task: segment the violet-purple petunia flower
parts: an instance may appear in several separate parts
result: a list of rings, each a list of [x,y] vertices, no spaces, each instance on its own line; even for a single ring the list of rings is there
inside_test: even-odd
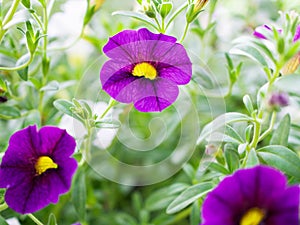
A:
[[[75,173],[77,166],[76,160],[70,157],[74,152],[76,144],[74,138],[69,135],[66,131],[56,127],[47,126],[43,127],[38,131],[36,126],[30,126],[14,133],[9,140],[9,145],[3,157],[0,167],[0,188],[7,188],[5,195],[5,200],[9,207],[17,212],[22,214],[31,213],[41,209],[52,203],[58,203],[59,195],[67,192],[70,188],[73,174]]]
[[[179,93],[178,86],[186,84],[191,80],[192,72],[192,64],[185,49],[181,44],[177,43],[174,37],[162,34],[155,34],[144,28],[137,30],[125,30],[111,37],[103,49],[104,53],[111,59],[103,65],[100,74],[100,79],[102,84],[102,88],[113,98],[118,101],[124,103],[129,103],[133,102],[136,109],[143,112],[148,112],[161,111],[172,104],[176,99]]]
[[[295,186],[287,187],[287,181],[284,175],[279,171],[271,167],[263,166],[257,166],[252,168],[239,170],[232,175],[227,177],[219,183],[219,184],[213,191],[209,193],[203,205],[202,215],[203,217],[203,225],[285,225],[299,225],[299,204],[300,190],[299,186]]]

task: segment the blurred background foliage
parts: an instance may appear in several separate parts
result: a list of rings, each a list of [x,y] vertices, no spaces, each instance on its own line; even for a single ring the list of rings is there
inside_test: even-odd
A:
[[[102,48],[110,36],[125,29],[134,29],[147,26],[140,21],[112,12],[121,11],[139,11],[143,8],[134,0],[88,1],[90,5],[95,4],[95,13],[88,17],[87,0],[56,0],[53,4],[48,26],[46,53],[41,43],[46,42],[42,35],[31,63],[21,70],[0,70],[0,108],[0,152],[4,152],[7,147],[9,138],[13,132],[34,123],[40,125],[55,125],[72,130],[73,121],[53,105],[56,100],[64,99],[74,106],[73,98],[80,99],[79,104],[88,103],[94,114],[101,115],[110,98],[100,90],[99,72],[103,63],[107,59],[103,56]],[[196,225],[200,224],[200,207],[206,192],[218,183],[219,179],[239,168],[242,157],[237,151],[239,144],[246,143],[249,138],[249,122],[245,121],[226,126],[226,132],[231,133],[241,142],[213,145],[203,141],[196,146],[191,142],[193,154],[185,165],[172,176],[165,180],[148,186],[127,186],[106,179],[86,164],[78,170],[70,192],[62,197],[57,205],[51,205],[35,214],[44,224],[55,224],[54,219],[59,224],[69,224],[79,221],[83,224],[124,225]],[[258,90],[268,81],[263,69],[253,60],[235,55],[230,55],[235,67],[243,62],[235,81],[230,80],[228,72],[228,61],[224,55],[233,48],[235,39],[245,36],[251,36],[256,27],[263,24],[282,25],[282,19],[279,13],[299,9],[300,3],[294,0],[252,0],[246,1],[226,0],[210,0],[205,9],[191,25],[183,44],[186,48],[193,62],[193,81],[186,87],[181,89],[189,92],[199,119],[195,120],[200,129],[224,112],[236,112],[248,114],[243,102],[243,96],[248,95],[256,102]],[[122,130],[115,121],[98,123],[96,139],[112,139],[99,149],[106,149],[115,158],[132,165],[149,165],[160,161],[171,155],[178,142],[184,121],[176,123],[179,119],[176,108],[172,106],[160,115],[153,113],[146,114],[138,112],[131,107],[122,104],[114,107],[111,114],[114,119],[123,125],[125,132],[131,128],[131,137],[143,139],[153,138],[153,142],[159,143],[153,151],[134,151],[113,135],[122,136]],[[30,58],[27,40],[23,33],[31,29],[24,21],[30,21],[33,28],[32,32],[37,32],[39,25],[32,17],[43,15],[42,2],[31,0],[31,12],[20,4],[14,17],[7,27],[7,31],[0,45],[0,67],[9,67],[20,66]],[[294,104],[280,113],[278,118],[285,118],[281,126],[292,123],[287,146],[296,153],[299,149],[300,138],[299,115],[299,99],[294,96]],[[175,36],[179,40],[183,33],[185,18],[185,9],[169,27],[166,33]],[[80,150],[85,144],[84,128],[79,123],[72,131],[78,143],[76,157],[81,158]],[[21,216],[8,209],[2,212],[3,218],[17,217],[21,224],[32,224],[31,220],[25,216]],[[0,5],[0,17],[3,21],[12,3],[12,0],[1,0]],[[172,6],[175,10],[187,2],[183,0],[175,0]],[[269,135],[258,145],[262,147],[271,141],[272,135]],[[160,130],[166,131],[168,137],[161,142]],[[208,164],[215,155],[218,160],[207,169]],[[300,178],[291,176],[290,183],[299,182]],[[163,173],[158,167],[153,175]],[[155,118],[162,119],[166,123],[155,122]],[[253,155],[252,164],[256,163],[257,157]],[[291,121],[283,115],[290,113]],[[100,131],[113,129],[108,134]],[[123,170],[116,170],[121,177]],[[164,130],[163,123],[169,130]],[[100,101],[103,105],[97,106]]]

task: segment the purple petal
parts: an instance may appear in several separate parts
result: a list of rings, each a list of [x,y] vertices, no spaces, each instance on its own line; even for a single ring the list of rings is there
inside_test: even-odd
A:
[[[32,175],[34,168],[34,164],[36,160],[36,156],[37,154],[35,149],[39,149],[39,139],[36,126],[30,126],[22,130],[18,131],[12,135],[9,141],[9,145],[2,160],[0,168],[0,187],[5,188],[17,185],[19,181],[24,179],[28,176]]]
[[[39,132],[40,137],[42,146],[39,152],[39,155],[46,155],[51,156],[51,158],[55,160],[55,163],[58,158],[67,158],[73,154],[75,149],[76,145],[74,138],[69,135],[65,130],[56,127],[46,126],[42,128],[41,128]]]
[[[266,222],[268,223],[266,224],[279,225],[285,224],[294,225],[298,225],[299,223],[299,206],[300,190],[299,186],[295,186],[287,189],[282,195],[277,197],[276,201],[274,202],[270,208],[269,212],[270,216]]]
[[[267,39],[264,35],[259,32],[255,30],[253,33],[254,36],[260,39]]]
[[[294,209],[293,213],[288,211],[288,215],[294,215],[291,218],[297,217],[298,213],[295,213],[295,208],[298,210],[299,202],[299,190],[292,188],[292,191],[286,192],[286,186],[287,182],[285,176],[280,172],[270,167],[262,166],[258,166],[248,169],[242,169],[236,172],[231,176],[227,177],[210,193],[208,195],[203,205],[203,212],[204,224],[209,225],[218,224],[230,225],[238,223],[238,219],[249,209],[255,207],[261,208],[267,210],[269,217],[270,213],[277,214],[282,210],[292,208]],[[283,201],[287,201],[286,205],[281,203]],[[275,225],[275,223],[265,223],[269,224]],[[295,225],[297,223],[286,223]],[[294,218],[290,221],[295,221]]]
[[[136,108],[141,111],[145,112],[154,111],[160,111],[167,107],[175,101],[179,93],[177,85],[171,81],[166,79],[158,78],[154,80],[150,80],[145,78],[139,78],[129,84],[122,89],[116,99],[121,102],[133,102]]]
[[[110,57],[107,53],[113,49],[130,43],[135,42],[146,40],[160,40],[166,42],[176,42],[176,38],[167,35],[161,34],[156,34],[152,33],[145,28],[142,28],[137,31],[133,30],[125,30],[111,37],[110,37],[108,42],[103,48],[103,52]]]
[[[299,40],[300,36],[300,25],[298,25],[298,26],[295,33],[293,40],[295,42]]]
[[[229,176],[224,179],[211,193],[209,193],[203,205],[203,217],[205,222],[209,222],[207,224],[211,224],[210,222],[217,223],[230,224],[234,223],[234,219],[238,216],[239,210],[243,210],[247,206],[243,206],[243,202],[247,202],[240,190],[240,185],[239,181],[232,176]],[[215,216],[216,211],[218,212],[218,216]]]
[[[235,173],[234,178],[238,180],[240,184],[240,190],[249,203],[251,202],[250,207],[258,206],[263,207],[269,207],[272,203],[273,199],[278,195],[280,195],[284,192],[286,184],[286,179],[284,175],[277,170],[269,167],[262,166],[258,166],[251,169],[240,170]]]

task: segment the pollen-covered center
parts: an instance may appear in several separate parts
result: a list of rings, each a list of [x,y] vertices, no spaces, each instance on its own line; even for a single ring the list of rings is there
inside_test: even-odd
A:
[[[135,66],[132,72],[133,75],[136,76],[140,76],[138,77],[144,76],[146,78],[153,80],[156,78],[157,74],[157,72],[154,66],[146,62],[143,62],[136,65]]]
[[[242,217],[240,221],[240,225],[259,225],[261,223],[265,216],[265,213],[261,209],[254,207],[256,208],[252,208],[245,213]]]
[[[40,175],[46,171],[46,170],[50,169],[54,169],[58,168],[58,165],[54,162],[53,161],[50,157],[46,156],[40,156],[35,164],[35,166],[36,174]]]

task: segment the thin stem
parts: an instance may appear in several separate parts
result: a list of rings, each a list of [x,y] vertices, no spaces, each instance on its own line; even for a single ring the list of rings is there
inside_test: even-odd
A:
[[[176,224],[180,221],[188,216],[191,212],[191,208],[189,208],[177,214],[173,220],[172,220],[168,223],[166,224],[168,225],[175,224],[176,222]]]
[[[35,222],[35,224],[40,225],[44,225],[41,221],[36,218],[33,214],[27,214],[27,215],[31,220]]]
[[[14,0],[14,1],[11,6],[5,17],[1,26],[0,27],[0,42],[1,42],[3,37],[5,34],[7,30],[8,29],[4,29],[5,25],[7,25],[12,19],[17,9],[20,2],[20,0]]]
[[[30,53],[30,57],[28,61],[23,64],[19,66],[13,67],[0,67],[0,70],[9,71],[15,71],[20,70],[26,68],[33,60],[33,56],[35,55],[31,54]]]
[[[116,105],[116,101],[112,99],[111,99],[106,109],[99,118],[99,119],[103,119],[104,117],[109,111],[112,107]]]
[[[8,206],[6,202],[4,202],[4,203],[0,205],[0,212],[3,211],[8,208]]]
[[[161,33],[165,33],[165,22],[164,18],[162,18],[161,29]]]
[[[159,22],[157,18],[155,17],[154,19],[156,23],[158,26],[160,33],[162,30],[162,29]]]
[[[48,30],[48,17],[47,4],[45,4],[43,8],[43,30],[44,37],[43,38],[43,49],[42,54],[43,62],[47,62],[48,64],[47,52],[48,38],[47,34]],[[43,107],[44,91],[40,91],[39,94],[39,98],[38,109],[40,113],[41,117],[41,124],[43,124]],[[42,85],[43,87],[47,82],[47,77],[48,69],[47,71],[43,69],[42,72],[43,72]]]
[[[273,130],[276,119],[277,112],[275,111],[273,111],[272,116],[270,122],[269,128],[260,136],[258,141],[261,141],[262,140]]]
[[[187,22],[185,27],[184,32],[179,42],[182,43],[184,40],[187,34],[187,33],[190,23]]]
[[[188,4],[189,3],[186,3],[179,8],[174,13],[169,20],[165,28],[165,30],[167,30],[171,23],[183,10],[187,8]]]
[[[254,123],[254,132],[252,142],[250,144],[250,149],[252,148],[256,148],[257,145],[259,141],[259,137],[261,130],[261,123],[259,121],[255,120]]]

